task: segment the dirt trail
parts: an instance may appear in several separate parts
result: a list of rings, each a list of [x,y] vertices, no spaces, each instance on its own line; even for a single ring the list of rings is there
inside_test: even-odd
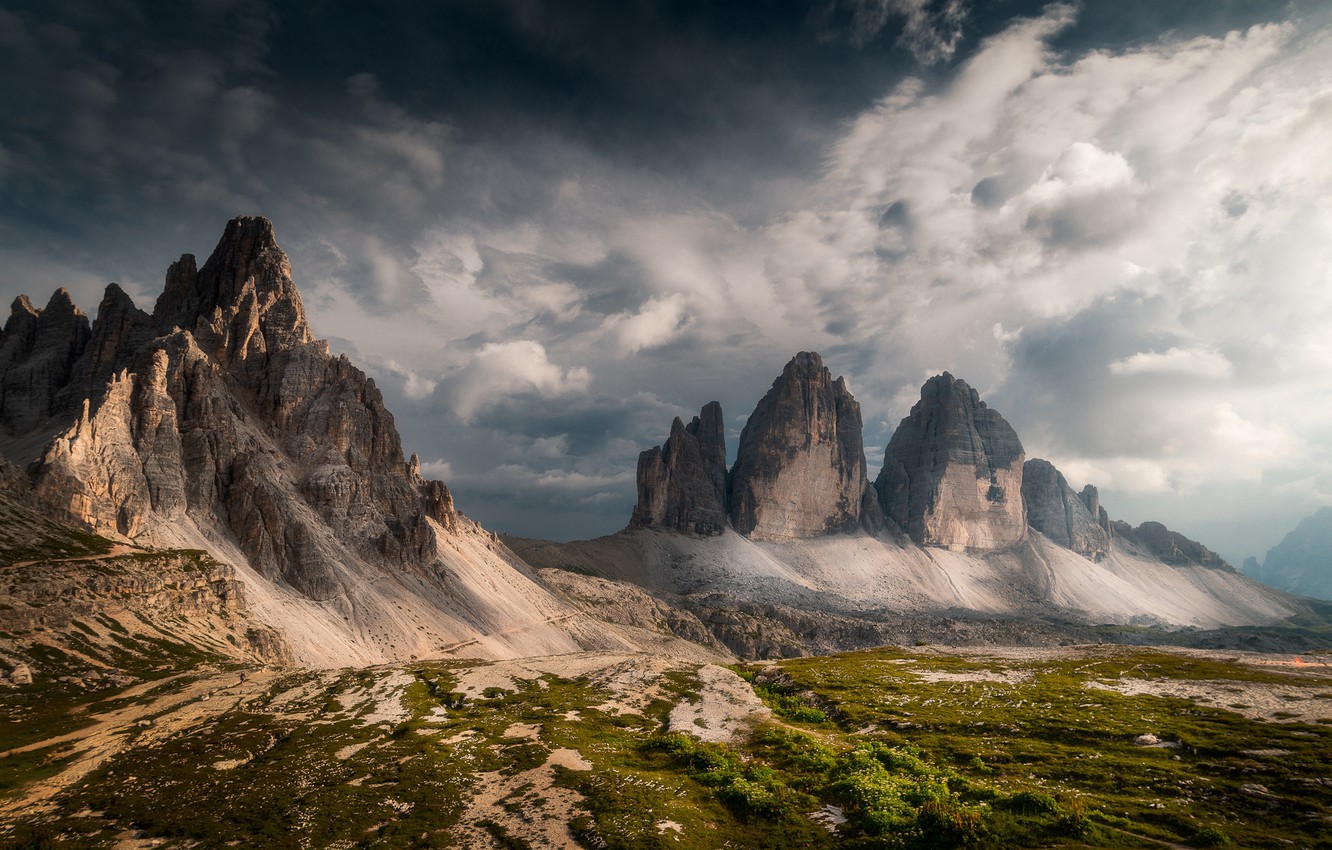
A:
[[[134,686],[113,698],[117,701],[131,699],[131,703],[94,716],[96,722],[78,730],[0,753],[0,757],[65,744],[73,744],[72,760],[57,774],[29,787],[23,795],[0,801],[0,816],[21,812],[31,814],[54,809],[53,797],[86,776],[130,744],[140,746],[164,739],[200,724],[262,694],[281,673],[273,670],[251,670],[242,678],[240,674],[206,670],[188,672]],[[200,678],[141,702],[133,701],[166,684],[201,673]]]
[[[541,626],[564,622],[579,616],[585,616],[578,612],[572,612],[535,622],[525,623],[506,629],[486,634],[476,638],[441,647],[436,651],[442,656],[451,654],[464,647],[478,644],[487,639],[501,637],[517,633]]]

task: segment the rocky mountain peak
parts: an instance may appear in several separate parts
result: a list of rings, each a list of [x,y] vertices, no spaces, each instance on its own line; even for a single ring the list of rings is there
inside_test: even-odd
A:
[[[127,365],[129,356],[157,336],[156,328],[150,316],[137,308],[128,294],[117,283],[110,283],[105,290],[92,327],[91,337],[83,355],[76,367],[66,393],[69,397],[66,407],[72,409],[78,407],[82,399],[97,395],[99,389],[109,381],[116,370]]]
[[[740,533],[756,539],[782,539],[805,538],[858,527],[867,480],[862,439],[862,422],[859,406],[842,378],[834,380],[817,352],[796,353],[751,414],[741,434],[737,457],[730,476],[729,510],[732,526]]]
[[[1042,459],[1031,459],[1024,464],[1021,490],[1029,525],[1056,543],[1095,561],[1100,561],[1108,554],[1110,547],[1110,535],[1100,522],[1101,510],[1095,486],[1087,485],[1081,493],[1074,492],[1061,472],[1050,463]]]
[[[62,287],[54,292],[43,309],[35,309],[26,296],[20,296],[13,302],[11,314],[0,337],[0,428],[6,435],[22,435],[38,429],[60,410],[60,395],[87,343],[91,332],[87,316],[75,306],[68,290]]]
[[[265,217],[240,216],[230,221],[209,259],[196,272],[194,256],[187,254],[169,268],[165,289],[155,305],[153,317],[162,333],[176,327],[192,331],[203,347],[226,362],[263,359],[271,352],[314,341],[299,296],[291,277],[290,261],[277,242],[272,223]]]
[[[1118,533],[1125,534],[1147,548],[1164,563],[1174,566],[1188,566],[1193,565],[1234,572],[1234,568],[1219,555],[1202,544],[1168,528],[1159,522],[1147,521],[1130,530],[1126,528]]]
[[[71,416],[55,420],[63,431],[46,447],[34,472],[38,493],[53,507],[99,532],[137,538],[168,528],[195,528],[216,539],[235,540],[255,570],[317,599],[339,594],[349,563],[421,564],[432,559],[436,546],[431,522],[451,531],[458,520],[446,486],[425,480],[404,459],[398,433],[376,386],[344,357],[330,357],[326,345],[313,340],[284,254],[267,219],[243,216],[231,221],[202,270],[188,254],[172,265],[152,317],[139,310],[119,285],[107,286],[87,350],[61,381]],[[58,292],[50,309],[63,316],[73,309]],[[13,383],[25,373],[10,367],[3,379]]]
[[[39,311],[32,304],[29,298],[26,294],[21,294],[14,299],[11,305],[11,321],[20,321],[23,316],[29,316],[35,319]]]
[[[966,383],[946,372],[929,379],[922,387],[921,398],[897,427],[886,449],[884,467],[874,484],[885,513],[918,543],[978,549],[1008,548],[1024,539],[1027,525],[1021,495],[1025,452],[1013,428]]]
[[[1254,578],[1286,591],[1332,601],[1332,507],[1323,507],[1310,516],[1305,518],[1274,547],[1270,549],[1261,565],[1252,557],[1245,560],[1244,572]]]
[[[668,440],[660,447],[640,453],[637,475],[638,500],[630,521],[630,527],[655,527],[702,535],[721,534],[727,524],[724,420],[719,402],[713,401],[703,407],[687,426],[679,417],[674,418]]]

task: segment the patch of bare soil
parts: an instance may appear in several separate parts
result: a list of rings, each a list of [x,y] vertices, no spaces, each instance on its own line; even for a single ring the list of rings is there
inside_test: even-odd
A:
[[[581,795],[576,791],[555,785],[556,767],[579,771],[591,770],[592,766],[575,749],[559,748],[550,751],[544,763],[538,767],[508,775],[501,772],[482,773],[473,787],[471,798],[456,830],[457,846],[472,848],[494,848],[500,850],[513,844],[502,844],[496,833],[500,833],[510,840],[524,841],[531,847],[576,849],[580,847],[569,830],[570,821],[587,812]],[[505,734],[537,740],[538,730],[534,727],[516,729],[512,726]]]
[[[668,724],[671,730],[690,734],[704,741],[725,743],[729,742],[755,723],[771,718],[771,710],[764,706],[751,687],[732,671],[713,665],[706,665],[697,670],[700,683],[697,702],[684,701],[677,704],[670,713]]]
[[[1332,694],[1317,691],[1312,688],[1230,680],[1195,680],[1122,678],[1113,682],[1087,682],[1086,687],[1114,691],[1128,696],[1145,695],[1186,699],[1202,705],[1234,711],[1250,719],[1270,722],[1311,723],[1332,718]]]

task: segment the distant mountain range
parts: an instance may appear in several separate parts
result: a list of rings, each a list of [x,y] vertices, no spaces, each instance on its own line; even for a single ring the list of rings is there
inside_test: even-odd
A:
[[[625,532],[568,545],[514,538],[510,547],[458,511],[445,483],[423,479],[416,456],[408,457],[375,383],[313,335],[271,222],[242,216],[230,222],[204,265],[187,254],[171,265],[151,314],[111,283],[91,324],[62,288],[40,309],[20,295],[0,336],[0,506],[47,536],[61,552],[85,538],[97,553],[194,552],[179,563],[215,577],[193,597],[167,607],[252,622],[251,638],[230,641],[236,650],[317,667],[436,656],[509,657],[591,650],[652,650],[717,657],[791,655],[909,640],[1050,642],[1103,625],[1207,629],[1278,624],[1303,610],[1299,601],[1240,576],[1208,549],[1152,522],[1133,528],[1111,520],[1092,486],[1076,493],[1052,464],[1026,456],[1018,435],[967,383],[946,373],[931,378],[886,447],[884,466],[872,480],[866,467],[859,404],[814,352],[794,356],[748,419],[729,470],[720,405],[708,403],[688,425],[677,418],[664,445],[644,451],[638,463],[638,500]],[[137,610],[146,617],[165,596],[143,577]],[[31,545],[14,543],[0,560],[32,566]],[[24,610],[8,618],[40,630],[44,614]],[[71,565],[47,577],[78,583]]]
[[[1323,507],[1312,515],[1304,519],[1276,546],[1269,550],[1261,565],[1253,557],[1245,560],[1243,572],[1252,578],[1288,592],[1326,600],[1332,600],[1332,507]]]

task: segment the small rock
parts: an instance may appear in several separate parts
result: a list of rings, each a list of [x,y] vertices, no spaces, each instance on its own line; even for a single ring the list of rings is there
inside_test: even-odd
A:
[[[33,683],[33,675],[29,666],[25,663],[20,663],[9,672],[8,677],[10,683],[21,686],[28,685]]]
[[[1164,741],[1153,734],[1147,733],[1137,737],[1134,742],[1136,746],[1152,748],[1175,749],[1179,749],[1182,745],[1176,741]]]

